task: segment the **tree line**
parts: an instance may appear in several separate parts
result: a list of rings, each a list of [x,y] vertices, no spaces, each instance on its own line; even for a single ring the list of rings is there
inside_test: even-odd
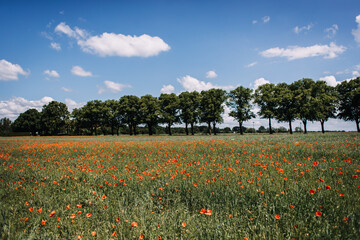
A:
[[[126,129],[130,135],[136,135],[140,126],[146,126],[149,135],[153,135],[159,124],[165,124],[168,135],[172,135],[172,129],[175,124],[184,123],[186,135],[193,134],[197,123],[206,123],[208,134],[216,134],[217,125],[223,122],[224,105],[228,106],[231,110],[229,115],[237,121],[239,133],[243,135],[244,129],[243,124],[256,116],[252,111],[254,103],[261,109],[257,113],[260,117],[268,119],[269,126],[268,131],[271,135],[274,131],[271,123],[273,119],[289,123],[289,131],[292,135],[292,122],[297,119],[302,121],[304,128],[304,133],[307,133],[307,123],[316,121],[320,122],[322,132],[325,133],[325,122],[330,118],[338,118],[348,121],[355,121],[357,131],[360,132],[359,126],[360,116],[360,77],[348,81],[344,81],[335,87],[330,86],[324,81],[317,81],[307,78],[302,79],[289,84],[285,83],[275,84],[267,83],[254,90],[240,86],[228,92],[221,89],[212,89],[204,91],[183,92],[178,95],[174,94],[161,94],[158,98],[149,94],[140,97],[129,95],[122,96],[119,100],[108,100],[104,101],[94,100],[87,102],[83,107],[74,109],[71,114],[64,103],[53,101],[43,106],[41,113],[35,109],[30,109],[20,114],[13,123],[7,118],[0,119],[0,131],[2,135],[11,128],[14,131],[25,131],[33,134],[49,135],[70,134],[81,135],[85,134],[96,135],[100,133],[105,134],[110,131],[112,135],[119,134],[119,129]]]

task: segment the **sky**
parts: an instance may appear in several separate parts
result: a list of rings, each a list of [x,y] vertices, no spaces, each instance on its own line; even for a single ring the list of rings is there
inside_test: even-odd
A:
[[[265,83],[291,83],[303,78],[326,81],[334,87],[342,81],[360,76],[360,0],[313,0],[293,1],[283,0],[273,1],[263,0],[169,1],[142,1],[138,0],[114,1],[34,1],[0,0],[0,118],[7,117],[13,120],[21,113],[31,108],[41,109],[43,105],[53,100],[65,103],[70,110],[80,107],[90,100],[118,99],[125,95],[135,95],[140,97],[147,94],[158,96],[162,93],[180,93],[184,91],[198,91],[219,88],[229,91],[239,86],[255,89]],[[337,130],[356,131],[355,123],[331,118],[325,125],[326,130]],[[245,127],[267,126],[267,120],[258,117],[245,123]],[[236,121],[228,116],[229,109],[225,109],[224,120],[220,127],[237,127]],[[319,122],[308,124],[308,130],[321,131]],[[274,121],[273,125],[288,127],[287,123],[278,123]],[[292,128],[301,126],[301,122],[295,121]]]

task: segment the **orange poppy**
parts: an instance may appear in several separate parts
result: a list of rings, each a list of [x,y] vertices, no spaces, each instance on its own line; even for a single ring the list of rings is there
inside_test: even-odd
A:
[[[188,225],[184,222],[183,221],[181,225],[183,226],[181,227],[186,227]]]
[[[41,225],[45,225],[47,221],[48,220],[42,220],[41,223]]]
[[[91,217],[91,213],[87,213],[86,216],[87,217]]]
[[[55,215],[55,211],[52,211],[49,215],[49,217],[53,217]]]
[[[280,219],[282,217],[278,214],[276,215],[275,216],[276,219]]]
[[[131,225],[131,227],[137,227],[138,225],[138,223],[136,222],[132,222]]]
[[[322,214],[321,212],[316,212],[316,214],[315,215],[319,217],[323,215]]]

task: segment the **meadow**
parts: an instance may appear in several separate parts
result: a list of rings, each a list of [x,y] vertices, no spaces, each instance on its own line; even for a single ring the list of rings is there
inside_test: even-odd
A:
[[[179,136],[62,137],[22,137],[0,138],[0,239],[7,239],[359,239],[360,232],[360,135],[356,133],[311,133],[306,135],[302,134],[253,135]]]

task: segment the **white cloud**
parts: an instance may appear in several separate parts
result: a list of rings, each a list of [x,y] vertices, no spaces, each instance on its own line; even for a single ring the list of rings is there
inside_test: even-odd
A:
[[[293,46],[291,46],[287,48],[286,49],[277,47],[268,49],[260,53],[263,57],[271,58],[272,57],[285,57],[289,60],[293,60],[298,59],[318,56],[322,56],[325,58],[329,58],[329,59],[337,57],[339,53],[340,54],[343,53],[346,49],[346,47],[342,46],[337,46],[335,43],[331,42],[330,45],[315,45],[307,47]]]
[[[104,80],[105,87],[100,87],[98,91],[99,94],[103,94],[102,93],[107,91],[108,90],[114,93],[120,92],[126,88],[130,88],[132,87],[131,85],[118,83],[111,81],[106,80],[105,82]]]
[[[164,93],[168,94],[173,93],[175,89],[174,86],[173,86],[169,84],[170,85],[163,85],[163,86],[160,91],[160,93]]]
[[[216,72],[212,70],[210,72],[209,70],[206,74],[206,78],[216,78],[218,76]]]
[[[247,68],[249,68],[254,66],[258,63],[256,62],[257,61],[253,62],[247,65],[244,66]]]
[[[73,109],[78,108],[80,108],[86,104],[83,102],[78,103],[75,101],[71,99],[67,98],[65,99],[65,103],[67,106],[70,113],[71,111],[72,113]]]
[[[352,32],[352,33],[354,36],[356,42],[360,43],[360,15],[356,16],[356,23],[358,24],[357,29],[353,29]]]
[[[61,76],[54,70],[45,70],[44,73],[45,74],[51,77],[56,77],[57,78]]]
[[[325,81],[329,86],[333,86],[334,87],[339,84],[341,83],[341,81],[337,81],[335,77],[336,76],[331,75],[329,76],[321,77],[320,80]]]
[[[145,57],[156,56],[161,52],[170,50],[170,46],[157,36],[153,37],[146,34],[139,36],[134,36],[104,32],[100,35],[90,36],[86,30],[75,27],[74,29],[62,22],[55,27],[55,32],[67,35],[68,37],[76,39],[78,44],[84,52],[86,52],[104,57],[109,56],[132,57]]]
[[[300,27],[296,26],[294,29],[294,31],[297,35],[298,34],[303,31],[307,31],[311,29],[313,26],[312,22],[311,24],[309,24],[306,26]]]
[[[50,47],[58,51],[62,50],[61,49],[61,45],[60,44],[55,42],[51,42]]]
[[[262,19],[264,23],[266,23],[270,21],[270,17],[268,16],[264,16]]]
[[[83,77],[89,77],[93,76],[91,72],[87,71],[85,71],[82,67],[78,66],[73,66],[71,70],[72,74],[75,75]]]
[[[334,24],[330,27],[325,29],[325,33],[326,32],[328,33],[327,37],[330,38],[334,37],[336,34],[338,29],[338,25],[336,24]]]
[[[256,24],[258,21],[257,20],[253,20],[252,23],[252,24]]]
[[[84,52],[88,52],[94,54],[104,57],[109,56],[132,57],[144,57],[157,56],[161,51],[170,51],[170,46],[164,42],[161,38],[157,37],[152,37],[148,35],[144,34],[140,36],[127,36],[122,34],[106,33],[106,32],[99,36],[94,36],[87,39],[78,41],[79,46],[81,47]]]
[[[201,81],[188,75],[184,76],[186,77],[178,78],[177,80],[182,86],[185,90],[186,91],[191,91],[189,92],[196,91],[200,92],[203,90],[208,90],[214,88],[218,88],[226,90],[233,89],[236,87],[232,86],[221,86],[215,85],[210,82],[207,82]]]
[[[17,64],[13,64],[9,62],[4,59],[3,59],[1,60],[0,61],[0,81],[5,81],[18,80],[18,75],[22,75],[27,76],[30,74],[30,71],[26,72],[23,70],[21,66]]]
[[[259,78],[255,80],[254,83],[254,91],[260,86],[271,82],[263,78]]]
[[[62,87],[61,89],[66,92],[72,92],[73,90],[68,88]]]
[[[26,110],[34,108],[41,112],[43,105],[47,104],[55,99],[48,97],[43,97],[42,99],[33,101],[20,97],[14,97],[6,101],[0,101],[0,114],[1,118],[6,117],[11,119],[14,120],[18,117],[19,114],[25,112]]]
[[[352,74],[354,78],[358,78],[356,77],[360,76],[360,73],[357,71],[352,71]]]

